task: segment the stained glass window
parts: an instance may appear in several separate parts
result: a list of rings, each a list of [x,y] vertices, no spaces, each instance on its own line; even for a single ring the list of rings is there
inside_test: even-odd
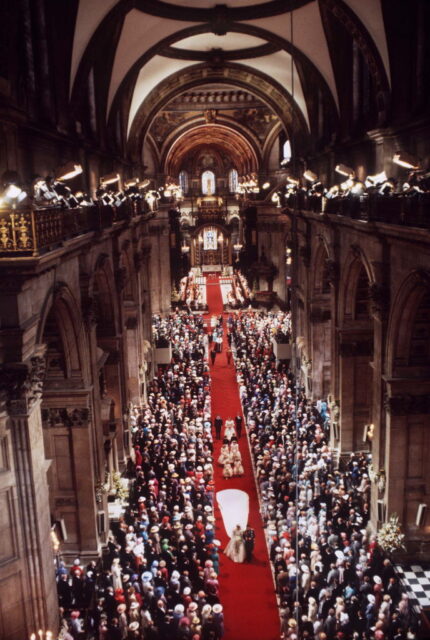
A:
[[[230,193],[235,193],[237,192],[238,184],[238,173],[236,169],[231,169],[229,173],[229,189]]]
[[[188,193],[188,173],[184,170],[182,170],[179,174],[179,184],[184,195]]]
[[[201,179],[202,183],[202,191],[203,195],[213,195],[216,190],[216,181],[214,171],[207,170],[202,173]]]

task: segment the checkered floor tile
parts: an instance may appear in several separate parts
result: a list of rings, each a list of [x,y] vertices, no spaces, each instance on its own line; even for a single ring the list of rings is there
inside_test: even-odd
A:
[[[396,572],[409,597],[412,607],[417,611],[424,609],[430,610],[430,565],[415,565],[395,565]]]

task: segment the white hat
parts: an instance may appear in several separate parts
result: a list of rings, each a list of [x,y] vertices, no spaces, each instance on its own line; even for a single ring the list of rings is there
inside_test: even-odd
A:
[[[223,608],[221,604],[218,603],[213,605],[213,612],[217,614],[222,612],[223,610]]]
[[[377,584],[381,584],[382,582],[382,580],[380,576],[376,575],[373,577],[373,581]]]
[[[372,594],[368,594],[367,598],[369,602],[373,604],[374,602],[375,604],[375,596]]]

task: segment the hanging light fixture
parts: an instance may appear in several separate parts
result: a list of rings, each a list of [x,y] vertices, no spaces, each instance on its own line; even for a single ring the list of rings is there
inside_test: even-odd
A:
[[[415,171],[419,170],[420,166],[416,158],[415,158],[410,154],[406,152],[396,152],[393,157],[392,162],[404,168],[411,170],[415,170]]]
[[[351,178],[355,177],[355,171],[351,168],[341,163],[342,164],[338,164],[335,168],[335,171],[340,174],[349,177],[347,178]]]
[[[309,182],[313,183],[318,181],[318,177],[315,173],[308,169],[303,173],[303,178]]]
[[[113,184],[119,181],[120,177],[119,173],[114,172],[101,177],[100,182],[102,186]]]
[[[66,181],[71,179],[81,174],[83,170],[81,165],[77,164],[73,161],[69,161],[64,165],[55,170],[55,181]]]

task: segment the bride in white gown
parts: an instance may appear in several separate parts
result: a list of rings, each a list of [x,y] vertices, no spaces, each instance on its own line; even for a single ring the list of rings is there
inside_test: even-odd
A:
[[[234,562],[243,563],[245,559],[245,547],[243,539],[243,532],[240,526],[241,525],[237,525],[233,530],[231,538],[229,542],[224,551],[225,555],[232,559]]]

